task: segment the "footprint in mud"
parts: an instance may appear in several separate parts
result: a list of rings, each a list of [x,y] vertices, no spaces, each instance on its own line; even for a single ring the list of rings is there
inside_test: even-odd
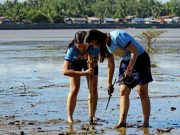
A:
[[[52,87],[56,85],[54,84],[50,84],[52,85],[47,85],[38,87],[38,89],[42,89]]]
[[[103,134],[104,133],[104,129],[98,129],[100,130],[96,129],[96,127],[98,125],[100,124],[93,124],[94,125],[90,124],[84,124],[81,126],[81,130],[85,131],[85,134]]]
[[[46,85],[38,87],[38,89],[41,89],[53,87],[59,87],[57,88],[62,87],[69,87],[69,84],[49,84],[51,85]]]
[[[168,133],[166,132],[171,132],[172,129],[175,129],[171,127],[170,128],[166,128],[162,129],[158,128],[156,129],[158,133],[166,133],[164,132]]]
[[[30,91],[26,92],[22,92],[14,93],[16,98],[17,95],[17,97],[22,96],[28,96],[32,97],[41,95],[41,94],[33,91]]]

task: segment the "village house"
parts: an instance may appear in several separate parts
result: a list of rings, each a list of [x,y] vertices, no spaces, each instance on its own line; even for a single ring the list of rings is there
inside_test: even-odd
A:
[[[85,18],[65,18],[64,21],[66,24],[87,24],[87,19]]]
[[[0,17],[0,24],[12,24],[14,22],[12,20],[7,18],[8,17],[2,17],[4,16]]]
[[[87,20],[89,24],[100,24],[101,23],[101,19],[96,17],[87,17]]]

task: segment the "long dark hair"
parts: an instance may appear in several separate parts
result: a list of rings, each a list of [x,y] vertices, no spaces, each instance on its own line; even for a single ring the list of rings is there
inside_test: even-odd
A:
[[[75,36],[73,40],[69,43],[68,48],[74,46],[74,44],[80,43],[78,44],[80,44],[84,42],[84,39],[87,33],[86,31],[79,31],[75,33]]]
[[[107,34],[95,29],[92,29],[88,31],[84,39],[84,42],[87,43],[91,43],[95,41],[98,43],[96,44],[100,44],[100,62],[103,62],[106,56],[105,53],[107,49],[106,48],[106,43],[105,41],[107,37]]]

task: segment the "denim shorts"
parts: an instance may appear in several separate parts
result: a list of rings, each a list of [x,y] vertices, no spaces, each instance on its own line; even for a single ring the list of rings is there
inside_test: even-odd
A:
[[[145,53],[140,54],[137,58],[135,65],[134,65],[131,78],[136,82],[131,88],[135,87],[137,84],[142,85],[149,83],[149,82],[153,81],[151,71],[151,65],[149,56],[147,52],[143,52]],[[120,64],[119,71],[119,80],[121,79],[125,71],[126,70],[129,63],[129,61],[122,60]],[[125,83],[120,81],[120,85]]]

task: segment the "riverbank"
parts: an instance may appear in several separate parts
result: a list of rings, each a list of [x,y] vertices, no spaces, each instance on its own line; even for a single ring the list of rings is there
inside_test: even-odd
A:
[[[0,24],[0,30],[17,30],[34,29],[90,29],[94,28],[99,29],[115,29],[122,28],[120,29],[133,28],[142,28],[140,29],[147,28],[180,28],[180,24]]]

